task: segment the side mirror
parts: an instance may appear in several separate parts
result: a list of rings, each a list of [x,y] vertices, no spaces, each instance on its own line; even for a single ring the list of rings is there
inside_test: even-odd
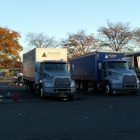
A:
[[[39,62],[36,62],[35,65],[35,72],[42,72],[42,70],[41,66]]]
[[[38,64],[36,62],[35,67],[35,72],[38,72]]]
[[[129,63],[129,69],[134,69],[134,65],[131,63]]]
[[[71,72],[75,71],[74,70],[74,66],[75,65],[71,64]]]
[[[98,69],[101,70],[102,68],[102,63],[98,63]]]

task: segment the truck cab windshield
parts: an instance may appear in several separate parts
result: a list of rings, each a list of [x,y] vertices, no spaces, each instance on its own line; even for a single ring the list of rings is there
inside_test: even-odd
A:
[[[128,62],[126,61],[110,61],[112,62],[107,62],[107,68],[123,68],[128,69]]]
[[[62,70],[67,71],[67,63],[44,63],[44,70]]]

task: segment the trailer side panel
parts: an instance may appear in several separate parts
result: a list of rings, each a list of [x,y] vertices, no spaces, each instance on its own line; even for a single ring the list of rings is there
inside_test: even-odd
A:
[[[72,72],[72,78],[78,80],[87,80],[92,81],[96,80],[97,64],[96,58],[96,54],[91,54],[93,55],[87,55],[83,57],[79,57],[77,58],[71,59],[71,63],[74,64],[74,72]]]

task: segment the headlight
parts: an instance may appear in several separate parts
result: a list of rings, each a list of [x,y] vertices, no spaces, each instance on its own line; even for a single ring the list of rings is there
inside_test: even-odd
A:
[[[115,84],[116,83],[120,83],[122,81],[116,80],[111,80],[111,82]]]
[[[75,87],[76,85],[74,80],[72,80],[71,83],[71,87]]]
[[[52,87],[52,83],[46,82],[44,83],[44,87]]]
[[[138,77],[137,79],[137,83],[139,83],[140,82]]]

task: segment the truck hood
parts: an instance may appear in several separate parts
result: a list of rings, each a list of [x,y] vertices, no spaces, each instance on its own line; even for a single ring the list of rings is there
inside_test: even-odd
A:
[[[52,77],[70,77],[70,72],[68,71],[62,71],[64,70],[57,71],[59,70],[55,71],[50,71],[52,70],[48,71],[44,71],[44,74],[49,76]]]
[[[106,71],[112,72],[123,75],[124,74],[136,74],[133,70],[127,69],[120,69],[122,68],[116,69],[117,68],[113,69],[109,69]]]

